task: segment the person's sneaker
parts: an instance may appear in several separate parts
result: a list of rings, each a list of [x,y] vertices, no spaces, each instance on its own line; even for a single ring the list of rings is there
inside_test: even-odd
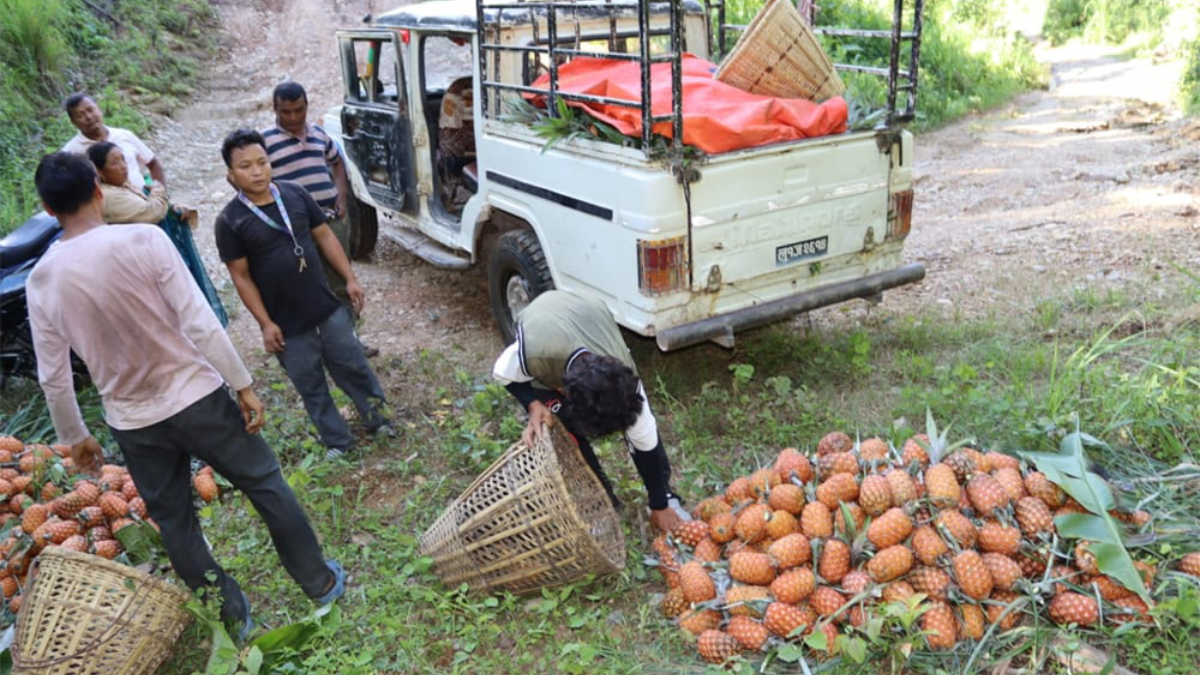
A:
[[[385,422],[376,427],[367,430],[368,434],[374,437],[379,438],[394,439],[399,435],[390,422]]]
[[[240,599],[243,609],[242,617],[233,622],[226,621],[228,626],[231,630],[237,633],[231,636],[239,643],[245,643],[249,637],[255,626],[251,616],[250,602],[244,592],[239,588]],[[228,625],[232,623],[235,625]]]
[[[328,447],[325,456],[326,460],[332,461],[346,458],[351,449],[348,448]]]
[[[334,585],[322,596],[314,600],[321,605],[328,605],[344,595],[345,589],[346,572],[337,560],[330,559],[326,561],[326,565],[334,576]]]

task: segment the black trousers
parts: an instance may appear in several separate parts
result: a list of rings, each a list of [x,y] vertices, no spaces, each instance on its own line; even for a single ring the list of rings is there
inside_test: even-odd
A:
[[[619,510],[621,506],[621,502],[616,496],[611,483],[601,466],[597,457],[588,439],[571,426],[568,420],[560,417],[565,429],[574,437],[586,462],[603,486],[607,493],[614,507]],[[534,389],[535,397],[546,406],[549,410],[557,415],[561,409],[561,394],[555,390]]]
[[[317,538],[295,496],[283,477],[277,458],[260,435],[247,433],[239,406],[223,386],[177,414],[157,424],[134,430],[110,429],[123,452],[130,473],[151,517],[158,523],[167,552],[175,571],[192,590],[212,584],[206,576],[212,574],[224,600],[221,618],[232,621],[240,620],[246,611],[240,586],[213,558],[202,535],[192,496],[190,461],[193,456],[205,462],[247,496],[266,525],[283,566],[309,597],[321,597],[332,579]]]

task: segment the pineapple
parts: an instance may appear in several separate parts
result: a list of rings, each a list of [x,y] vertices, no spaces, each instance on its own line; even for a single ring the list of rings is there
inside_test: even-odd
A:
[[[902,460],[904,465],[909,466],[915,463],[923,467],[928,465],[930,461],[930,457],[926,449],[929,445],[929,437],[925,434],[918,434],[906,440],[902,449]]]
[[[870,574],[861,570],[852,570],[842,579],[841,586],[842,590],[848,594],[852,595],[857,595],[871,586],[873,581]]]
[[[842,502],[833,514],[834,518],[834,530],[837,535],[850,538],[850,532],[845,517],[845,510],[850,513],[853,528],[855,532],[861,532],[867,518],[865,511],[855,502],[846,503]]]
[[[1095,575],[1100,573],[1096,561],[1095,556],[1090,549],[1090,542],[1083,540],[1079,540],[1074,549],[1074,562],[1076,567],[1087,575]]]
[[[730,512],[716,513],[712,518],[709,525],[710,535],[714,542],[720,544],[724,544],[733,540],[736,536],[735,526],[736,524],[736,517]]]
[[[911,543],[917,558],[925,565],[937,565],[940,557],[950,552],[949,548],[931,525],[922,525],[913,533]]]
[[[93,541],[91,547],[91,553],[105,559],[113,559],[122,552],[123,548],[119,541],[112,539]]]
[[[913,589],[919,593],[923,593],[932,599],[945,601],[948,597],[948,590],[951,580],[948,574],[939,568],[927,566],[919,566],[912,571],[907,578]]]
[[[675,548],[668,540],[666,535],[660,534],[652,541],[652,548],[658,556],[660,570],[675,572],[679,572],[679,562],[677,552]]]
[[[1024,535],[1032,537],[1040,533],[1048,533],[1054,531],[1053,517],[1044,501],[1036,497],[1030,496],[1018,500],[1015,510],[1015,516]]]
[[[944,463],[951,467],[958,482],[963,483],[973,474],[979,470],[979,461],[983,456],[977,451],[967,448],[962,448],[950,454],[943,459]]]
[[[99,505],[107,518],[114,519],[127,517],[129,514],[129,508],[127,500],[120,494],[111,491],[103,494],[99,500]]]
[[[721,497],[710,497],[700,502],[693,511],[693,517],[711,524],[712,519],[718,514],[731,512],[732,506]]]
[[[833,517],[830,508],[818,501],[807,503],[802,510],[800,524],[802,533],[809,538],[824,538],[833,536]]]
[[[884,586],[882,593],[882,598],[884,602],[892,602],[903,601],[912,596],[916,592],[911,584],[906,581],[895,581]]]
[[[992,579],[994,588],[1002,590],[1012,590],[1018,579],[1022,578],[1023,574],[1020,566],[1011,558],[1002,554],[988,552],[980,556]]]
[[[967,595],[978,600],[988,597],[993,590],[994,582],[988,568],[984,563],[980,555],[973,550],[964,550],[956,555],[951,562],[959,588]]]
[[[768,504],[772,510],[782,510],[794,515],[799,515],[805,504],[805,499],[803,491],[799,486],[791,483],[783,483],[773,488],[768,497]]]
[[[993,450],[984,454],[985,463],[992,472],[1006,469],[1020,472],[1020,462],[1017,458],[1007,454]]]
[[[817,651],[818,658],[826,658],[834,656],[840,651],[840,645],[837,640],[839,633],[836,627],[831,623],[823,623],[818,625],[815,629],[823,633],[826,639],[824,648]]]
[[[776,573],[774,563],[769,555],[748,550],[735,552],[730,558],[730,576],[736,581],[752,585],[768,585],[774,580]]]
[[[960,512],[955,510],[945,510],[939,513],[935,521],[938,529],[960,547],[965,548],[975,547],[978,537],[978,531],[973,523]]]
[[[694,547],[701,541],[705,539],[709,536],[709,525],[702,520],[694,520],[682,522],[673,529],[672,534],[676,540],[685,545],[690,547]]]
[[[766,534],[766,521],[772,511],[764,504],[753,503],[745,507],[737,518],[735,526],[735,531],[738,537],[745,543],[754,543],[764,538]]]
[[[50,513],[49,507],[43,504],[33,504],[24,509],[22,516],[21,525],[23,531],[27,534],[31,534],[45,523]]]
[[[858,505],[870,516],[878,516],[893,506],[893,497],[890,482],[883,475],[873,474],[864,477],[859,487]]]
[[[753,498],[753,486],[749,477],[744,476],[736,479],[727,486],[724,496],[726,501],[732,505],[736,505],[740,503]]]
[[[760,618],[765,607],[768,602],[771,594],[767,586],[755,585],[733,585],[725,593],[725,609],[732,615],[742,615]]]
[[[1048,508],[1054,509],[1063,506],[1066,501],[1066,496],[1060,487],[1053,483],[1042,473],[1038,471],[1031,471],[1025,477],[1025,487],[1029,494],[1042,500]]]
[[[878,551],[903,542],[913,532],[913,521],[900,507],[892,507],[870,523],[867,529],[867,538],[875,546]]]
[[[793,448],[785,448],[777,457],[775,467],[780,476],[782,482],[798,481],[805,484],[813,479],[813,468],[808,458]]]
[[[82,553],[86,553],[88,550],[88,544],[85,538],[79,534],[75,534],[66,538],[59,544],[62,548]]]
[[[835,473],[818,486],[816,493],[817,500],[829,508],[831,512],[837,508],[839,502],[851,503],[857,500],[859,492],[859,486],[854,476],[847,473]]]
[[[679,570],[681,588],[685,599],[690,604],[699,603],[716,598],[716,585],[710,574],[699,561],[691,561],[682,565]]]
[[[966,492],[975,511],[982,515],[992,515],[1009,503],[1009,496],[999,481],[990,474],[977,474],[970,478],[966,486]]]
[[[721,614],[715,610],[709,609],[693,609],[683,613],[679,618],[679,623],[680,627],[692,634],[698,636],[707,630],[717,628],[721,620]]]
[[[663,598],[659,605],[660,612],[667,618],[672,619],[679,616],[688,609],[688,605],[685,599],[681,587],[669,590]]]
[[[812,594],[816,587],[815,578],[812,569],[806,566],[789,570],[778,576],[770,585],[770,592],[777,600],[791,604],[798,604]]]
[[[995,520],[986,520],[979,529],[977,541],[979,549],[984,552],[999,553],[1008,556],[1015,556],[1019,551],[1022,538],[1020,530],[1016,528],[999,522]]]
[[[1082,626],[1089,626],[1095,624],[1099,619],[1099,608],[1094,598],[1090,596],[1072,592],[1065,592],[1054,596],[1049,605],[1048,612],[1052,621],[1061,624],[1076,624]]]
[[[817,449],[818,457],[822,457],[830,454],[842,452],[848,452],[853,449],[854,444],[851,438],[843,432],[835,431],[827,434],[818,442]]]
[[[0,451],[6,452],[10,456],[4,461],[7,463],[12,461],[12,457],[24,450],[24,445],[20,440],[13,436],[9,435],[4,435],[0,437]]]
[[[1009,468],[1001,468],[993,471],[992,475],[1004,490],[1009,500],[1014,502],[1028,495],[1025,486],[1024,480],[1017,469]]]
[[[951,507],[957,504],[961,495],[961,489],[952,468],[945,464],[938,463],[931,466],[925,471],[925,486],[928,497],[936,505],[942,507]]]
[[[760,622],[750,617],[739,615],[731,618],[726,628],[726,632],[736,640],[743,649],[758,651],[763,648],[770,636],[770,631]]]
[[[903,507],[918,498],[917,487],[908,473],[902,469],[890,469],[883,475],[888,481],[891,489],[893,505]]]
[[[1123,595],[1111,601],[1118,609],[1106,612],[1106,617],[1110,623],[1119,624],[1128,622],[1143,623],[1152,623],[1148,616],[1149,606],[1136,595]]]
[[[818,572],[825,581],[831,583],[837,583],[851,570],[851,546],[842,540],[832,538],[825,541],[818,563]]]
[[[953,609],[947,604],[943,602],[935,602],[922,616],[922,629],[925,634],[929,648],[936,650],[952,650],[957,642],[957,635],[958,631],[956,618]]]
[[[873,580],[880,583],[892,581],[909,572],[913,565],[913,554],[909,548],[901,544],[897,544],[886,548],[878,552],[867,565],[867,570]]]
[[[859,472],[859,465],[857,457],[852,452],[836,452],[818,457],[818,467],[821,477],[826,479],[831,476],[838,473],[844,473],[856,476]]]
[[[706,538],[697,543],[693,550],[692,554],[695,559],[706,562],[715,562],[721,559],[722,547],[709,537]]]
[[[767,552],[776,562],[779,569],[786,570],[809,562],[811,558],[811,546],[809,540],[804,534],[796,532],[774,541],[768,548]]]
[[[977,605],[963,603],[959,607],[960,612],[959,631],[959,640],[978,640],[982,638],[985,631],[986,621],[984,611]]]
[[[866,462],[873,461],[886,460],[889,453],[889,447],[886,441],[877,437],[871,437],[860,442],[858,455],[861,460]]]
[[[1180,561],[1179,566],[1179,570],[1184,573],[1194,576],[1200,577],[1200,552],[1193,552],[1184,555]]]
[[[768,538],[773,541],[784,537],[798,531],[799,525],[795,517],[790,513],[784,510],[777,510],[769,514],[765,526],[765,531]]]
[[[846,604],[846,597],[831,586],[819,586],[814,591],[809,602],[812,608],[819,616],[824,617],[832,616],[838,613]]]
[[[787,638],[797,631],[809,632],[817,620],[810,609],[780,602],[773,602],[767,607],[762,624],[772,633],[782,638]]]
[[[1087,580],[1085,584],[1094,587],[1103,600],[1112,601],[1129,594],[1132,592],[1114,579],[1106,575],[1096,575]]]

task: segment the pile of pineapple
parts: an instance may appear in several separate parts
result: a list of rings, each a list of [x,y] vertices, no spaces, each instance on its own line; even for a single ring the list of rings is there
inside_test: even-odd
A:
[[[14,614],[20,610],[22,594],[31,563],[43,549],[56,546],[112,560],[123,553],[123,546],[114,534],[142,520],[157,528],[125,467],[104,464],[98,477],[79,476],[69,455],[69,446],[25,445],[13,436],[0,436],[0,588],[10,611]],[[193,484],[201,499],[210,502],[217,498],[219,492],[210,467],[204,467],[193,478]]]
[[[962,640],[980,640],[991,623],[1000,631],[1011,629],[1024,617],[1016,606],[1021,578],[1047,591],[1049,619],[1061,624],[1095,625],[1101,618],[1098,596],[1105,603],[1103,617],[1110,622],[1145,621],[1148,607],[1140,597],[1100,571],[1086,541],[1054,554],[1056,515],[1085,510],[1040,472],[1026,469],[1014,456],[964,447],[951,451],[940,441],[918,433],[899,452],[877,437],[856,443],[845,433],[833,432],[820,439],[814,460],[791,447],[779,453],[774,465],[732,481],[722,495],[705,499],[694,508],[695,519],[654,540],[657,564],[669,587],[659,609],[693,635],[702,658],[721,663],[746,650],[754,652],[819,631],[826,633],[824,657],[836,652],[846,625],[861,627],[881,605],[923,594],[927,607],[919,620],[929,649],[951,649]],[[1182,570],[1200,575],[1200,552],[1184,558]],[[1125,522],[1145,523],[1149,513],[1113,513]],[[1149,587],[1155,570],[1136,562]]]

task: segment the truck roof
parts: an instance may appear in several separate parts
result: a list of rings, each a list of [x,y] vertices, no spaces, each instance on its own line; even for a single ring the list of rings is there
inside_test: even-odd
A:
[[[376,17],[373,23],[378,26],[409,28],[464,30],[475,31],[477,24],[477,13],[476,0],[434,0],[426,2],[419,2],[392,10]],[[639,0],[583,0],[573,5],[581,18],[608,18],[617,8],[622,16],[636,17]],[[546,8],[536,2],[527,2],[528,9],[498,8],[484,5],[485,18],[490,24],[499,18],[503,24],[512,26],[529,25],[531,11],[536,15],[545,16]],[[703,8],[697,0],[684,0],[684,9],[687,14],[703,14]],[[671,9],[668,2],[651,2],[651,13],[657,15],[665,14]],[[560,9],[560,22],[570,21],[568,11]]]

